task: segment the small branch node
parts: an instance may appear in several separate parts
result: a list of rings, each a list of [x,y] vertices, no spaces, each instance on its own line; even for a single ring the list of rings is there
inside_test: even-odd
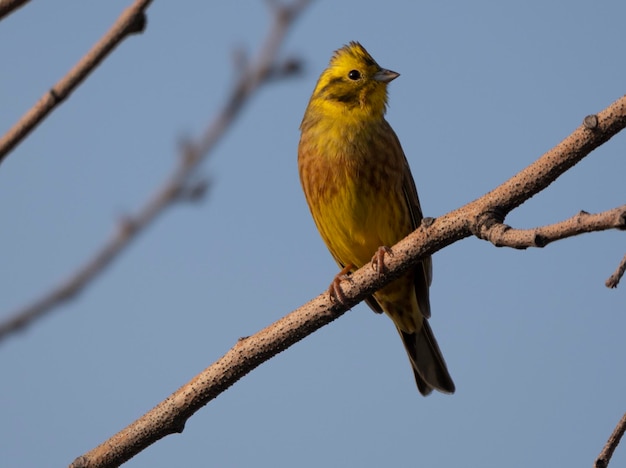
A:
[[[128,216],[121,216],[118,222],[118,232],[120,236],[124,238],[128,238],[132,236],[135,232],[137,228],[136,222],[132,218]]]
[[[279,63],[275,63],[269,64],[261,70],[261,74],[269,80],[277,80],[293,76],[300,74],[303,68],[303,61],[300,59],[291,57]]]
[[[142,11],[134,17],[132,21],[129,25],[127,30],[127,34],[139,34],[144,32],[147,25],[147,18],[146,13]]]
[[[496,245],[491,238],[494,238],[494,227],[497,225],[506,226],[503,224],[504,218],[504,212],[498,207],[496,207],[479,213],[476,217],[474,224],[471,228],[473,234],[479,238],[484,240],[488,240]],[[508,225],[505,230],[510,228]],[[497,234],[501,235],[503,231]]]
[[[583,123],[584,127],[590,130],[594,130],[597,129],[599,121],[597,115],[593,114],[589,115],[588,115],[584,118]]]
[[[60,103],[64,100],[64,97],[60,94],[53,88],[52,87],[49,91],[50,96],[51,96],[54,101],[54,105],[56,105]]]
[[[280,66],[279,72],[281,76],[292,76],[297,75],[301,73],[303,69],[303,59],[296,57],[289,57],[284,60]]]
[[[584,210],[580,210],[575,216],[575,221],[577,225],[579,225],[584,224],[591,214],[588,212]]]
[[[188,184],[188,186],[181,188],[177,194],[176,198],[185,200],[195,202],[202,200],[206,194],[210,185],[208,179],[204,179]]]
[[[174,433],[183,433],[183,432],[185,428],[185,422],[184,420],[177,424],[173,425],[172,428],[172,429]]]
[[[420,226],[426,229],[433,225],[436,219],[437,218],[431,217],[426,217],[424,218],[423,218],[420,224]]]
[[[549,239],[545,236],[541,234],[537,233],[536,233],[533,240],[535,246],[541,248],[545,247],[549,242]]]
[[[71,463],[70,468],[83,468],[89,466],[89,460],[87,457],[83,456],[79,456]]]

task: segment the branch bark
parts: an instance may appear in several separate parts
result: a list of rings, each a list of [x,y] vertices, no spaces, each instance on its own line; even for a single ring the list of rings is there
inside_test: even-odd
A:
[[[380,275],[369,263],[341,283],[346,300],[341,304],[333,302],[326,292],[252,336],[241,340],[221,358],[139,419],[94,449],[73,461],[72,468],[116,466],[168,434],[182,432],[188,418],[246,374],[288,347],[344,314],[350,308],[415,265],[422,259],[461,239],[474,235],[489,240],[493,235],[491,231],[502,225],[506,214],[543,189],[596,148],[626,127],[626,95],[595,116],[586,118],[585,123],[559,144],[532,164],[495,189],[476,200],[439,218],[425,220],[419,228],[393,247],[394,254],[385,258],[386,273]],[[623,229],[625,206],[596,215],[578,215],[559,224],[539,229],[552,240],[591,231],[612,228]],[[527,236],[528,246],[537,245],[536,236]],[[586,229],[570,228],[571,223],[584,225]],[[523,244],[517,239],[513,246],[519,248]],[[560,224],[560,234],[555,231]],[[499,238],[506,240],[506,233]]]
[[[607,467],[614,452],[622,437],[626,431],[626,412],[619,421],[600,454],[594,464],[594,468],[605,468]]]
[[[620,280],[626,272],[626,254],[622,259],[618,267],[614,273],[606,280],[605,285],[609,288],[616,288]]]
[[[110,29],[74,67],[58,82],[47,92],[38,101],[0,140],[0,165],[12,150],[23,140],[44,120],[46,116],[66,99],[108,55],[122,40],[132,34],[143,32],[146,22],[145,11],[152,0],[135,0],[134,4],[123,12]],[[15,1],[3,3],[21,3]]]
[[[7,16],[28,2],[30,0],[0,0],[0,20]]]
[[[8,318],[0,323],[0,342],[12,334],[23,329],[83,291],[126,247],[162,213],[176,202],[183,200],[193,200],[203,195],[207,188],[205,183],[192,180],[198,166],[208,155],[232,124],[253,93],[262,85],[272,80],[297,73],[301,68],[298,60],[290,59],[278,64],[276,57],[286,34],[296,18],[308,4],[310,0],[299,0],[288,6],[272,3],[274,23],[255,61],[239,67],[239,76],[226,100],[225,105],[196,142],[182,143],[177,165],[161,186],[156,189],[134,216],[127,216],[121,221],[111,237],[82,265],[64,281],[29,304],[8,314]]]
[[[614,229],[626,229],[626,205],[621,206],[598,214],[592,214],[582,211],[570,218],[555,224],[525,230],[513,228],[505,224],[496,221],[484,229],[482,233],[484,239],[488,240],[498,247],[509,247],[519,249],[525,249],[529,247],[544,247],[552,242],[585,233]]]

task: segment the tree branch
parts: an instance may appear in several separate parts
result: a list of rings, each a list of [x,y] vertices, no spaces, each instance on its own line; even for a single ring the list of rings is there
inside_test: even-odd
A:
[[[7,16],[28,2],[30,0],[0,0],[0,20]]]
[[[620,420],[594,464],[594,468],[605,468],[607,467],[614,452],[626,430],[626,412]]]
[[[622,259],[618,267],[614,273],[606,280],[605,285],[609,288],[616,288],[620,280],[623,276],[626,271],[626,254]]]
[[[519,249],[525,249],[529,247],[544,247],[552,242],[585,233],[614,229],[626,229],[626,205],[621,206],[598,214],[592,214],[582,211],[569,219],[550,225],[527,230],[515,229],[503,223],[497,221],[497,217],[492,215],[493,223],[487,222],[481,233],[484,239],[489,241],[498,247],[509,247]]]
[[[47,115],[67,98],[107,56],[123,39],[132,34],[143,32],[147,21],[144,12],[153,0],[135,0],[134,4],[123,12],[110,29],[74,67],[58,82],[47,92],[38,101],[0,140],[0,165],[12,149],[28,136],[31,132]]]
[[[196,199],[204,194],[207,183],[193,181],[192,177],[200,162],[204,160],[230,126],[252,94],[264,83],[280,77],[291,76],[300,70],[300,63],[292,58],[280,63],[276,62],[277,53],[287,31],[299,14],[308,4],[310,0],[299,0],[288,6],[277,6],[273,4],[274,22],[269,34],[254,63],[241,67],[239,76],[222,109],[208,126],[201,137],[197,142],[186,142],[182,145],[177,166],[162,185],[152,194],[134,216],[129,216],[122,220],[113,234],[99,250],[62,283],[28,305],[9,314],[7,319],[0,323],[0,341],[17,331],[22,330],[36,320],[77,295],[115,259],[132,240],[170,206],[176,201]]]
[[[598,114],[586,116],[582,124],[570,135],[532,164],[495,189],[471,204],[477,207],[478,202],[486,208],[483,213],[489,211],[500,214],[503,218],[512,210],[547,187],[566,171],[579,162],[594,149],[603,144],[624,128],[625,122],[624,110],[626,106],[626,97],[622,97]]]
[[[288,347],[344,314],[347,310],[427,257],[448,245],[474,234],[486,239],[495,218],[501,223],[507,213],[547,186],[573,165],[626,126],[626,97],[622,97],[595,117],[596,125],[592,128],[582,126],[531,165],[495,189],[475,201],[436,219],[425,220],[419,228],[393,247],[394,254],[385,258],[386,273],[378,274],[369,262],[340,284],[346,298],[342,304],[334,303],[326,292],[251,337],[242,339],[221,358],[139,419],[91,451],[75,460],[71,467],[101,467],[116,466],[166,435],[183,431],[187,419],[246,374]],[[592,231],[592,223],[587,221],[603,214],[584,219]],[[561,224],[566,231],[569,220]],[[545,231],[550,233],[553,226],[548,226]],[[599,228],[606,228],[601,222]]]

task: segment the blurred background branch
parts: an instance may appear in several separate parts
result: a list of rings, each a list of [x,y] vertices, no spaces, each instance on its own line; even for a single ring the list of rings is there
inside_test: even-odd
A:
[[[149,28],[140,40],[127,40],[48,120],[20,142],[0,168],[2,320],[48,295],[53,313],[2,348],[2,458],[8,466],[66,465],[145,413],[237,343],[235,352],[256,343],[247,337],[324,289],[336,270],[307,213],[295,169],[298,126],[317,73],[299,79],[281,80],[301,65],[281,53],[263,83],[280,79],[280,86],[261,88],[242,100],[233,132],[213,147],[213,158],[186,179],[160,219],[152,219],[150,235],[134,243],[139,215],[185,164],[193,165],[209,119],[225,108],[240,77],[255,65],[270,15],[290,0],[244,2],[155,2],[149,6]],[[626,380],[620,370],[625,323],[623,289],[607,291],[599,280],[614,270],[624,252],[622,231],[613,230],[557,242],[545,251],[501,249],[474,239],[441,250],[434,257],[433,320],[459,390],[454,397],[418,398],[391,322],[360,307],[263,365],[186,423],[185,436],[169,437],[132,459],[128,466],[256,465],[317,467],[338,464],[358,466],[479,466],[487,459],[507,459],[510,468],[532,466],[539,459],[558,466],[592,462],[622,411]],[[578,3],[567,9],[546,2],[540,12],[522,2],[493,6],[463,2],[353,1],[312,3],[282,47],[307,59],[307,68],[322,71],[332,51],[351,39],[361,41],[382,64],[403,74],[392,86],[388,117],[400,137],[435,229],[450,210],[478,197],[524,167],[577,125],[580,117],[623,94],[626,62],[620,60],[626,2]],[[131,1],[33,2],[0,22],[2,129],[6,131],[107,31]],[[514,227],[548,226],[584,208],[594,214],[623,203],[626,144],[623,132],[505,219]],[[117,236],[126,238],[114,259],[86,267]],[[88,271],[86,284],[63,290],[79,270]],[[611,465],[624,466],[626,451],[615,450]],[[196,398],[208,387],[199,386],[183,389]],[[325,317],[323,308],[311,308],[309,318]],[[169,427],[181,431],[184,413]],[[593,132],[599,122],[590,117],[586,129]],[[61,298],[46,294],[58,283]],[[188,136],[178,147],[173,143],[180,134]],[[185,401],[171,400],[174,410]]]
[[[280,61],[277,56],[285,36],[293,22],[308,4],[310,0],[299,0],[287,5],[270,2],[274,20],[267,37],[254,60],[250,62],[240,60],[236,69],[238,74],[222,108],[197,141],[186,141],[181,144],[176,166],[171,173],[134,215],[125,216],[107,241],[73,273],[56,287],[44,293],[29,304],[8,314],[8,318],[0,322],[0,341],[17,331],[24,328],[78,294],[114,260],[132,240],[170,206],[179,201],[194,200],[204,195],[208,184],[204,181],[197,182],[193,177],[198,166],[208,155],[219,140],[224,135],[249,99],[262,85],[275,79],[292,76],[301,70],[300,60],[290,58]],[[128,9],[120,19],[133,17]]]
[[[0,20],[6,16],[12,13],[19,8],[27,3],[30,0],[0,0]]]
[[[340,303],[331,298],[329,293],[325,292],[253,335],[241,339],[219,359],[151,410],[122,430],[73,462],[71,468],[114,467],[126,461],[165,436],[183,432],[187,419],[257,367],[314,332],[338,318],[375,291],[388,284],[421,260],[462,239],[475,235],[487,240],[488,227],[494,226],[492,213],[509,212],[548,186],[591,152],[626,127],[626,95],[598,114],[602,125],[596,132],[590,132],[581,126],[554,148],[514,176],[480,198],[442,216],[424,223],[415,231],[392,247],[394,254],[385,258],[385,273],[380,273],[369,262],[340,283],[346,299]],[[564,222],[536,229],[554,241],[582,233],[624,228],[624,206],[598,215],[583,216],[584,220],[573,218]],[[572,229],[571,223],[583,224],[583,229]],[[512,243],[512,248],[520,248],[520,243]]]
[[[143,32],[146,23],[145,10],[153,0],[136,0],[134,4],[123,12],[110,29],[92,48],[67,74],[39,99],[37,103],[29,110],[20,119],[0,140],[0,164],[4,161],[10,152],[14,148],[22,141],[45,119],[48,114],[62,103],[89,75],[123,39],[132,34]]]

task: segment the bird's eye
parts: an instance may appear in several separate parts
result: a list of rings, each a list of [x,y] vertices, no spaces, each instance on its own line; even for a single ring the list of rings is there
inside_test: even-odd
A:
[[[361,77],[361,75],[359,71],[357,70],[351,70],[348,74],[349,79],[353,80],[355,81],[360,79]]]

